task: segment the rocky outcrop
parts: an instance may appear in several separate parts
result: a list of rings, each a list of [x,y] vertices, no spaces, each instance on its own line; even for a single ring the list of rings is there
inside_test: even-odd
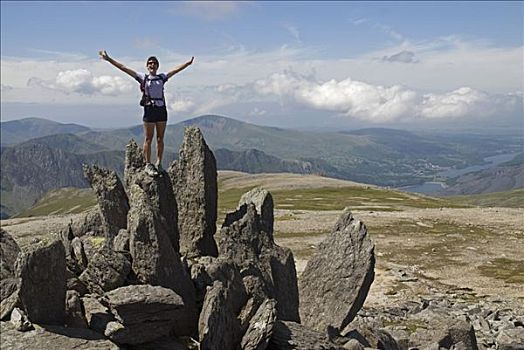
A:
[[[178,206],[178,224],[180,235],[180,245],[181,253],[189,258],[208,255],[213,257],[218,255],[217,247],[214,237],[216,231],[217,209],[217,179],[216,162],[213,154],[207,145],[199,129],[194,127],[185,128],[184,139],[179,152],[179,158],[169,166],[168,172],[172,182]]]
[[[260,217],[261,229],[269,235],[272,240],[273,236],[273,230],[274,214],[273,210],[274,206],[273,201],[271,194],[267,190],[260,188],[255,188],[242,195],[239,202],[239,207],[245,204],[253,203]]]
[[[14,277],[14,265],[20,251],[19,246],[9,233],[4,230],[5,229],[0,228],[0,280]]]
[[[221,230],[221,239],[219,243],[220,255],[235,262],[243,271],[243,276],[246,283],[254,285],[253,293],[258,295],[260,300],[271,298],[277,300],[277,314],[279,319],[286,320],[299,321],[298,308],[299,304],[296,271],[293,256],[290,250],[276,245],[273,239],[272,233],[265,231],[267,227],[258,214],[255,205],[250,200],[249,204],[242,204],[238,210],[227,215]],[[266,209],[265,215],[269,216],[268,211],[273,211],[272,207]]]
[[[125,229],[127,224],[127,214],[129,210],[129,204],[127,195],[122,184],[115,171],[104,169],[95,165],[91,167],[84,164],[83,168],[85,176],[88,180],[96,194],[102,220],[106,233],[106,244],[111,245],[114,238],[118,233],[120,229]]]
[[[68,328],[61,326],[54,326],[46,325],[44,328],[38,325],[32,325],[36,329],[22,333],[16,330],[14,325],[9,322],[1,322],[0,328],[2,349],[21,350],[61,349],[90,350],[118,350],[121,348],[103,336],[89,329]]]
[[[182,264],[179,253],[175,250],[169,237],[174,228],[169,226],[167,220],[161,213],[155,201],[151,197],[147,190],[155,186],[151,184],[159,179],[143,176],[137,176],[129,189],[131,207],[128,215],[129,249],[132,260],[132,270],[139,283],[165,287],[171,289],[181,296],[188,311],[192,310],[194,320],[191,324],[196,328],[197,313],[194,288],[188,273]]]
[[[310,329],[298,323],[286,321],[276,321],[273,331],[273,334],[269,342],[267,349],[270,350],[344,350],[343,347],[330,342],[324,334]]]
[[[274,325],[276,321],[276,301],[272,299],[267,299],[262,303],[254,316],[250,320],[248,329],[244,335],[241,342],[241,348],[244,350],[254,350],[265,349],[273,333]]]
[[[193,321],[192,314],[193,310],[187,310],[181,297],[170,289],[157,286],[143,285],[137,285],[118,288],[106,294],[104,300],[116,320],[108,323],[104,334],[117,343],[132,344],[146,343],[168,335],[173,331],[178,336],[188,336],[188,329],[192,330],[189,326]]]
[[[125,255],[119,252],[116,252],[106,247],[102,247],[91,257],[86,268],[79,277],[80,281],[83,282],[91,293],[102,294],[122,286],[124,283],[131,269],[131,264]]]
[[[69,225],[69,229],[71,230],[71,234],[76,237],[80,237],[84,235],[89,232],[91,232],[97,235],[103,236],[103,225],[102,218],[100,213],[100,209],[98,207],[88,211],[82,216],[71,221]]]
[[[16,277],[20,279],[19,297],[25,311],[30,321],[34,323],[63,325],[65,313],[66,281],[66,271],[65,252],[63,244],[58,240],[50,242],[44,241],[29,247],[27,251],[20,254],[16,262]]]
[[[364,302],[374,278],[374,246],[367,234],[366,226],[354,218],[349,210],[345,210],[337,222],[333,230],[319,246],[313,257],[309,260],[300,280],[300,313],[303,324],[319,331],[324,331],[328,325],[332,325],[340,330],[344,329],[357,314]]]

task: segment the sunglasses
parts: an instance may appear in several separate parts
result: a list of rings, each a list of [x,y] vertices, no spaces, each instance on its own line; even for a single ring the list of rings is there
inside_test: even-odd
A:
[[[146,65],[154,65],[152,64],[157,65],[158,65],[158,63],[154,61],[150,61],[146,63],[148,64]]]

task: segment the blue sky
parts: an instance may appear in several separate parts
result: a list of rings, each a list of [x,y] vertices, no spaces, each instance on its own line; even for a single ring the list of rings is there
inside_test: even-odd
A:
[[[161,70],[173,68],[195,55],[195,64],[174,77],[166,87],[170,123],[209,113],[220,114],[257,124],[302,128],[348,128],[369,126],[422,127],[522,127],[523,59],[523,2],[139,2],[19,2],[1,1],[1,47],[2,121],[33,116],[97,127],[113,127],[140,124],[139,87],[131,78],[98,58],[97,51],[105,48],[111,56],[138,71],[143,71],[145,58],[153,54],[160,58]]]

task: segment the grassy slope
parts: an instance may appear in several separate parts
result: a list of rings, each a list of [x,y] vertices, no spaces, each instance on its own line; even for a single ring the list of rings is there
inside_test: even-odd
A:
[[[524,208],[524,189],[517,189],[517,190],[473,195],[451,196],[446,198],[449,202],[461,205],[472,205],[484,207],[503,207]]]

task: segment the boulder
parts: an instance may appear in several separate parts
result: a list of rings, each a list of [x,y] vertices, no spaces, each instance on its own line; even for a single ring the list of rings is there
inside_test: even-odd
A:
[[[174,161],[169,167],[168,172],[172,182],[178,208],[178,224],[180,235],[180,250],[182,254],[189,258],[208,255],[217,257],[218,253],[217,247],[214,237],[216,231],[217,209],[217,174],[215,157],[207,145],[200,130],[195,127],[186,127],[184,135],[184,139],[180,148],[178,160]]]
[[[253,203],[260,217],[261,229],[266,232],[273,238],[274,209],[273,200],[270,192],[264,189],[260,188],[255,188],[242,195],[239,202],[239,207],[245,204]]]
[[[248,329],[244,335],[241,342],[241,350],[256,350],[265,349],[272,335],[274,324],[276,320],[276,301],[272,299],[266,299],[260,306],[257,312],[250,320]]]
[[[169,335],[172,330],[178,336],[187,335],[193,329],[190,324],[193,320],[192,310],[186,314],[186,308],[181,297],[172,290],[158,286],[142,285],[133,285],[119,288],[105,294],[104,300],[116,320],[107,324],[105,332],[106,336],[118,343],[134,344],[145,343]]]
[[[19,309],[19,308],[15,307],[12,312],[10,320],[13,325],[17,331],[19,331],[23,332],[28,331],[32,329],[34,329],[33,324],[27,319],[27,315],[23,312],[25,311]]]
[[[102,247],[90,258],[87,267],[82,273],[78,279],[85,284],[91,293],[102,294],[105,292],[121,287],[124,283],[131,269],[131,264],[124,254],[112,250],[106,247]]]
[[[258,294],[261,300],[272,298],[277,301],[277,315],[280,320],[300,321],[298,309],[299,303],[296,271],[292,252],[287,248],[281,247],[275,244],[272,234],[263,229],[268,226],[262,222],[254,204],[250,202],[249,204],[243,204],[235,212],[227,214],[221,230],[221,239],[219,243],[220,255],[235,262],[241,269],[247,289],[251,295]],[[272,208],[266,208],[267,211],[272,211]]]
[[[101,334],[104,334],[108,323],[114,321],[115,321],[115,317],[110,313],[109,309],[100,302],[95,296],[91,295],[87,295],[81,298],[81,302],[84,309],[84,313],[87,324],[89,328]]]
[[[104,234],[102,218],[100,214],[100,209],[97,205],[97,207],[88,211],[79,217],[71,220],[70,224],[68,225],[71,232],[74,237],[80,237],[84,235],[89,232],[92,232],[96,235],[102,235]]]
[[[124,251],[129,252],[129,240],[130,236],[128,231],[123,229],[121,229],[118,234],[115,238],[114,240],[113,249],[116,251]]]
[[[0,307],[0,320],[4,320],[8,319],[10,315],[14,308],[21,305],[18,292],[18,286],[19,280],[14,278],[8,278],[0,281],[0,292],[1,296]]]
[[[85,176],[96,194],[102,220],[106,233],[106,244],[111,246],[114,238],[118,233],[120,229],[125,229],[127,224],[127,214],[129,210],[129,204],[127,195],[122,184],[115,171],[104,169],[94,165],[91,167],[84,164],[83,168]]]
[[[34,323],[63,325],[65,313],[66,281],[66,267],[64,246],[61,241],[57,240],[50,242],[44,241],[29,247],[27,251],[20,254],[16,262],[16,277],[20,279],[19,297],[25,311],[30,321]]]
[[[8,232],[1,228],[0,229],[0,280],[14,277],[14,265],[20,251],[18,244],[16,242]]]
[[[88,328],[86,319],[84,313],[83,306],[80,297],[80,295],[77,291],[69,290],[66,293],[65,318],[65,326],[72,328]]]
[[[134,139],[131,139],[128,143],[126,147],[125,157],[124,176],[125,188],[129,189],[134,182],[134,177],[139,173],[143,172],[145,165],[145,160],[143,155],[143,151],[138,145]]]
[[[267,350],[343,350],[344,348],[330,342],[325,335],[319,332],[309,329],[302,325],[294,322],[276,320],[273,330],[273,333],[268,345]]]
[[[524,350],[524,328],[522,327],[515,328],[505,329],[500,332],[497,337],[496,340],[499,350]]]
[[[332,325],[340,330],[344,329],[354,318],[364,302],[374,278],[374,267],[375,263],[374,246],[367,234],[366,226],[359,221],[354,219],[350,211],[346,209],[337,222],[333,230],[319,246],[314,255],[308,262],[301,278],[299,286],[300,294],[300,316],[304,325],[319,331],[324,331],[328,325]]]
[[[33,325],[35,329],[22,333],[16,330],[14,325],[9,322],[1,322],[0,328],[1,336],[1,349],[20,350],[64,349],[87,350],[120,350],[118,346],[103,336],[88,329],[80,329],[46,325],[44,328],[37,325]]]
[[[200,348],[210,350],[235,349],[242,339],[242,333],[240,321],[236,316],[241,310],[236,310],[232,307],[235,300],[231,297],[230,290],[227,285],[219,281],[214,281],[213,285],[208,288],[200,315],[198,328],[199,332]]]
[[[189,275],[182,263],[179,254],[174,248],[169,238],[169,233],[172,228],[168,227],[165,218],[160,213],[159,209],[151,199],[147,191],[151,180],[156,182],[157,178],[145,178],[132,184],[129,190],[131,202],[131,206],[128,217],[128,229],[130,236],[130,252],[132,259],[132,271],[139,283],[170,288],[182,297],[188,313],[192,313],[195,320],[189,323],[193,325],[195,333],[198,318],[195,299],[195,291]]]

